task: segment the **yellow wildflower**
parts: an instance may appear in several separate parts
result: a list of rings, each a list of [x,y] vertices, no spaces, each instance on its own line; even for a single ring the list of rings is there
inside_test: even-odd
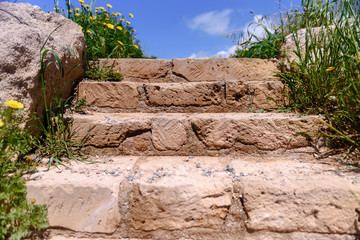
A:
[[[111,19],[109,18],[104,19],[107,21],[108,21]]]
[[[107,23],[103,22],[104,27]]]
[[[98,13],[98,10],[95,10],[96,13]]]
[[[139,44],[137,44],[141,47],[143,45]]]
[[[121,16],[121,13],[117,12],[116,14],[119,16]]]
[[[120,73],[118,69],[116,72],[118,75]]]
[[[333,71],[335,68],[336,67],[330,67],[325,70],[328,72]]]
[[[53,8],[55,12],[56,11],[60,9],[57,8]]]
[[[136,32],[135,28],[134,30],[133,28],[133,32]]]
[[[86,8],[90,8],[90,6],[86,4],[84,5]]]
[[[108,4],[107,3],[107,7],[112,8],[112,5]]]
[[[125,22],[128,24],[130,24],[130,22],[128,21]]]
[[[32,203],[34,204],[36,201],[35,199],[32,199],[31,202]]]
[[[120,21],[124,21],[124,19],[120,19]]]
[[[107,27],[114,30],[114,25],[113,25],[109,23],[108,25],[107,23]]]
[[[75,9],[77,12],[81,9],[78,8],[75,8]]]
[[[0,119],[0,127],[4,126],[4,122]]]
[[[92,32],[89,30],[85,31],[90,34]]]
[[[80,14],[79,13],[75,13],[75,16],[80,16]]]
[[[116,28],[121,31],[122,29],[122,27],[121,26],[117,26]]]
[[[247,49],[246,47],[245,51],[249,51],[248,47]]]
[[[66,11],[70,13],[73,11],[71,10]]]
[[[105,27],[103,30],[106,31]]]
[[[20,109],[24,108],[24,105],[20,102],[13,100],[8,100],[10,101],[6,101],[5,104],[10,107],[16,109]]]
[[[113,13],[112,12],[111,16],[115,16],[117,14]]]
[[[120,41],[116,41],[121,45],[122,45],[124,44]]]
[[[84,3],[84,1],[83,0],[79,0],[80,3]]]
[[[105,10],[104,7],[99,7],[99,9],[104,10]]]
[[[83,27],[79,25],[80,29],[83,30]]]
[[[137,45],[133,44],[134,48],[139,49],[139,47]]]
[[[96,10],[100,9],[98,8],[100,7],[95,7]]]
[[[132,13],[129,13],[129,15],[132,19],[134,17]]]

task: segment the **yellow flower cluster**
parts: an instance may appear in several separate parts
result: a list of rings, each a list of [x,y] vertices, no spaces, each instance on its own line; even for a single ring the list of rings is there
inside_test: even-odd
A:
[[[129,13],[129,15],[132,19],[134,17],[132,13]]]
[[[108,4],[107,3],[107,7],[112,8],[112,5]]]
[[[16,109],[20,109],[24,108],[24,105],[22,103],[15,100],[8,100],[10,101],[6,101],[4,104],[12,108]]]
[[[330,67],[325,70],[328,72],[333,71],[335,68],[336,67]]]
[[[107,23],[107,26],[109,29],[113,29],[114,31],[114,25],[109,23],[108,25]]]

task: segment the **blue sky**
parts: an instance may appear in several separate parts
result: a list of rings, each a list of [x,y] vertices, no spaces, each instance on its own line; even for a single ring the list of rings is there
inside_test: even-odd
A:
[[[111,4],[113,12],[119,12],[126,16],[131,13],[135,16],[129,20],[132,26],[136,29],[137,37],[142,45],[143,50],[147,56],[155,56],[160,59],[182,58],[193,57],[208,57],[216,55],[227,56],[230,52],[234,50],[234,43],[231,39],[224,37],[228,34],[235,31],[240,32],[244,30],[248,24],[254,21],[254,14],[250,14],[251,11],[258,15],[266,16],[279,12],[279,0],[273,0],[189,0],[129,0],[125,1],[113,0],[98,0],[95,5],[106,7],[107,3]],[[40,6],[44,11],[51,11],[54,6],[54,0],[19,0],[16,2],[27,2],[31,4]],[[282,0],[283,9],[299,5],[301,0]],[[71,0],[75,6],[79,6],[78,0]],[[63,5],[66,0],[58,0],[59,4]],[[85,4],[90,4],[92,0],[85,0]]]

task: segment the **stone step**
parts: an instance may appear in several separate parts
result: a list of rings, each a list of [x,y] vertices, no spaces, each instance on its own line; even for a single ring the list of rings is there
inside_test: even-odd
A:
[[[141,83],[119,82],[90,82],[86,81],[79,84],[77,97],[80,99],[85,99],[87,105],[92,111],[111,112],[214,112],[230,112],[243,111],[260,108],[270,108],[283,105],[284,99],[284,84],[280,81],[253,82],[239,81],[215,82],[175,83]]]
[[[174,59],[170,60],[158,59],[103,59],[99,60],[100,67],[106,66],[110,66],[115,70],[120,72],[124,77],[124,81],[147,82],[187,82],[210,81],[245,80],[250,80],[259,81],[263,80],[274,79],[275,72],[279,72],[277,60],[252,59],[218,58],[205,58],[203,59]]]
[[[314,151],[315,140],[310,138],[309,135],[314,135],[313,131],[319,130],[323,127],[315,116],[299,116],[295,114],[265,113],[147,113],[100,113],[94,112],[86,115],[78,114],[73,114],[72,130],[76,133],[74,140],[79,142],[83,140],[86,152],[92,154],[121,155],[195,155],[218,156],[232,154],[272,154],[281,153],[285,150],[302,151]],[[294,136],[295,133],[308,132],[301,135]]]
[[[68,237],[107,239],[137,238],[142,239],[330,239],[354,239],[359,232],[359,214],[360,178],[357,173],[340,170],[332,161],[325,159],[320,162],[306,155],[293,157],[205,157],[174,156],[154,157],[129,156],[125,157],[98,157],[95,163],[71,162],[65,166],[52,167],[48,172],[45,165],[38,172],[28,176],[27,187],[27,196],[29,200],[34,199],[37,204],[47,204],[50,235]]]

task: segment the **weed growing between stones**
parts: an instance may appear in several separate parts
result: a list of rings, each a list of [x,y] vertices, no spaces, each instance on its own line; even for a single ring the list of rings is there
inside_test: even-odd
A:
[[[37,205],[33,199],[30,203],[26,198],[26,190],[25,181],[23,177],[24,172],[34,170],[35,166],[30,156],[26,155],[35,147],[35,138],[27,131],[21,127],[26,121],[23,117],[23,104],[13,100],[5,102],[5,106],[0,106],[0,239],[20,239],[28,236],[33,232],[44,229],[48,227],[46,215],[47,215],[46,205]]]
[[[331,131],[320,133],[326,136],[341,146],[346,146],[353,159],[359,159],[360,155],[360,61],[360,2],[352,0],[334,0],[330,1],[312,0],[302,0],[301,7],[293,11],[288,11],[272,22],[278,22],[278,26],[275,31],[268,31],[266,23],[261,25],[267,33],[265,39],[260,39],[256,42],[248,41],[246,54],[244,49],[237,52],[235,57],[266,57],[267,50],[263,56],[258,54],[261,48],[265,48],[270,46],[269,42],[274,41],[278,46],[288,34],[292,34],[296,45],[294,52],[299,60],[294,62],[288,58],[283,64],[284,68],[278,75],[285,80],[289,89],[288,99],[290,103],[289,107],[296,111],[311,114],[323,114],[327,119],[323,122]],[[274,53],[272,57],[276,56],[279,52],[272,47]],[[304,29],[302,35],[298,29]]]
[[[71,4],[69,0],[66,0],[66,10],[59,8],[57,2],[55,1],[55,6],[54,10],[73,20],[75,23],[79,24],[85,36],[87,47],[87,56],[89,60],[96,60],[100,58],[140,58],[144,57],[140,42],[136,38],[135,30],[131,25],[130,19],[134,17],[130,12],[127,18],[120,13],[111,11],[112,6],[108,3],[105,8],[103,7],[95,7],[95,1],[91,1],[90,5],[86,4],[83,0],[79,0],[81,8],[76,8]]]
[[[70,119],[66,119],[64,115],[65,109],[68,105],[67,103],[69,99],[66,100],[62,99],[62,93],[60,93],[58,97],[54,88],[54,96],[48,104],[46,98],[46,88],[52,85],[45,80],[45,72],[51,64],[57,64],[60,71],[57,81],[64,77],[64,71],[57,53],[55,51],[48,49],[43,50],[46,43],[53,32],[57,30],[57,27],[47,38],[40,51],[40,67],[41,83],[44,102],[45,110],[45,119],[43,123],[39,117],[42,134],[42,138],[38,145],[40,153],[44,157],[49,157],[50,159],[48,165],[53,164],[61,164],[65,159],[83,160],[83,155],[81,152],[82,142],[76,144],[72,139],[76,133],[71,131],[70,126]],[[51,61],[45,64],[44,60],[48,53],[51,53],[54,57],[56,61]]]

